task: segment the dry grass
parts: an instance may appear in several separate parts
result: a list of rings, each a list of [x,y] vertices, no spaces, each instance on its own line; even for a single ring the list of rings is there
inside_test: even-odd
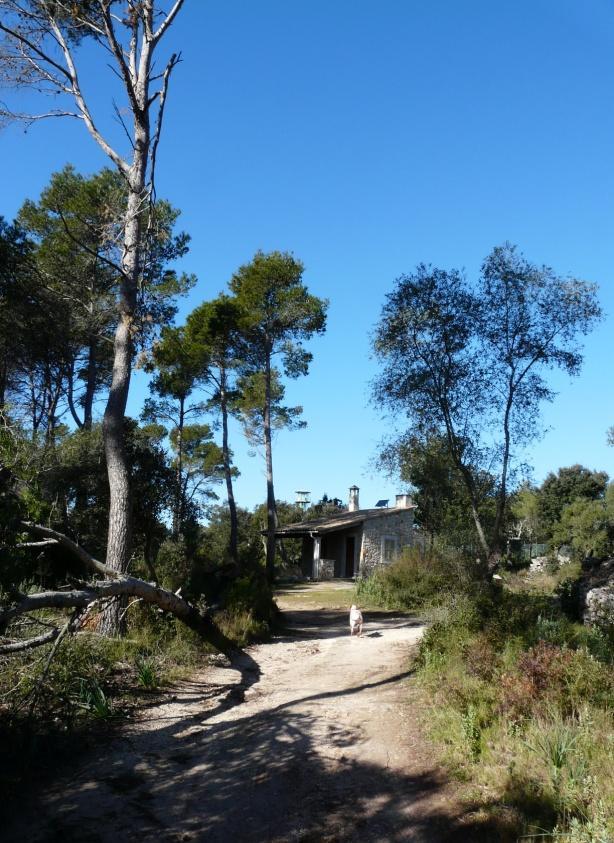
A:
[[[321,609],[349,609],[350,605],[356,601],[356,590],[353,583],[346,581],[337,581],[333,582],[322,582],[285,584],[277,589],[275,595],[276,600],[281,610],[289,610],[302,608]]]

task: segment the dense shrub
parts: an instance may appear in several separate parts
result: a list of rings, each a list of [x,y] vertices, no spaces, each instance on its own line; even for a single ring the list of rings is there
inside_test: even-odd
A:
[[[482,589],[474,593],[457,594],[429,612],[433,622],[423,637],[417,661],[419,680],[427,692],[424,700],[429,706],[428,727],[433,738],[440,743],[451,770],[484,791],[485,804],[493,805],[493,791],[498,794],[499,804],[515,812],[519,831],[545,839],[604,843],[614,835],[614,816],[606,806],[614,803],[614,785],[611,779],[609,751],[612,726],[611,700],[614,690],[611,641],[605,632],[576,625],[563,614],[557,600],[546,595]]]
[[[221,601],[222,608],[216,615],[216,619],[226,635],[236,642],[240,647],[252,642],[265,639],[268,635],[277,615],[277,607],[273,598],[273,591],[262,570],[258,570],[233,581],[222,594]]]
[[[405,610],[421,609],[431,604],[441,602],[449,591],[462,592],[469,589],[475,582],[473,562],[455,553],[433,552],[422,554],[418,548],[410,548],[405,550],[398,560],[389,565],[379,567],[368,577],[359,579],[357,583],[357,596],[360,601],[390,609]]]
[[[506,672],[501,676],[501,712],[514,721],[534,715],[542,708],[557,709],[564,715],[577,714],[581,707],[587,703],[599,706],[607,705],[614,688],[613,678],[610,671],[604,669],[594,657],[584,649],[577,650],[565,649],[543,641],[520,655],[512,671]]]

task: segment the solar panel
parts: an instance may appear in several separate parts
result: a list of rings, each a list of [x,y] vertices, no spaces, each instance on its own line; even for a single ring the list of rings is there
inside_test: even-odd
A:
[[[375,506],[376,508],[383,507],[388,507],[389,499],[381,499],[379,500],[378,500]]]

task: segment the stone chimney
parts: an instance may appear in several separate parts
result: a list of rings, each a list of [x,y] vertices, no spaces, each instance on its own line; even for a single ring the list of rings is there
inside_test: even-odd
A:
[[[409,508],[412,504],[412,500],[410,495],[406,493],[402,494],[396,494],[395,508]]]
[[[348,509],[349,512],[353,512],[359,510],[359,487],[354,485],[349,488]]]

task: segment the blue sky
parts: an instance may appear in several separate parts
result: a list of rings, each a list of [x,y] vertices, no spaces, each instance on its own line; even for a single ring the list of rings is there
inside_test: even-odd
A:
[[[362,506],[395,494],[399,483],[375,474],[369,464],[388,425],[367,402],[374,369],[368,339],[393,280],[423,260],[445,268],[462,266],[472,278],[490,249],[506,240],[516,243],[530,260],[599,284],[606,319],[585,343],[585,363],[580,378],[552,377],[558,397],[542,414],[549,433],[526,454],[538,482],[548,471],[577,462],[614,473],[614,450],[605,447],[605,431],[614,421],[611,330],[614,305],[614,6],[604,0],[522,0],[512,3],[398,0],[217,2],[189,0],[169,36],[168,49],[181,49],[183,61],[173,78],[159,158],[157,192],[182,210],[181,226],[192,235],[192,250],[181,266],[199,277],[198,285],[180,306],[180,316],[224,288],[234,269],[260,249],[292,250],[306,265],[305,279],[311,291],[330,300],[328,333],[311,344],[314,358],[310,376],[288,385],[287,399],[304,406],[307,430],[279,434],[274,455],[277,497],[291,499],[298,488],[345,497],[350,484],[360,485]],[[11,219],[25,198],[36,198],[53,172],[69,161],[91,173],[107,162],[78,122],[54,121],[24,130],[13,125],[0,134],[3,169],[0,214]],[[113,123],[108,73],[86,52],[84,83],[102,128],[121,145],[121,136]],[[239,504],[250,507],[265,498],[262,459],[250,456],[236,429],[233,442],[242,475],[236,484]],[[147,389],[141,376],[136,378],[130,407],[135,414]]]

